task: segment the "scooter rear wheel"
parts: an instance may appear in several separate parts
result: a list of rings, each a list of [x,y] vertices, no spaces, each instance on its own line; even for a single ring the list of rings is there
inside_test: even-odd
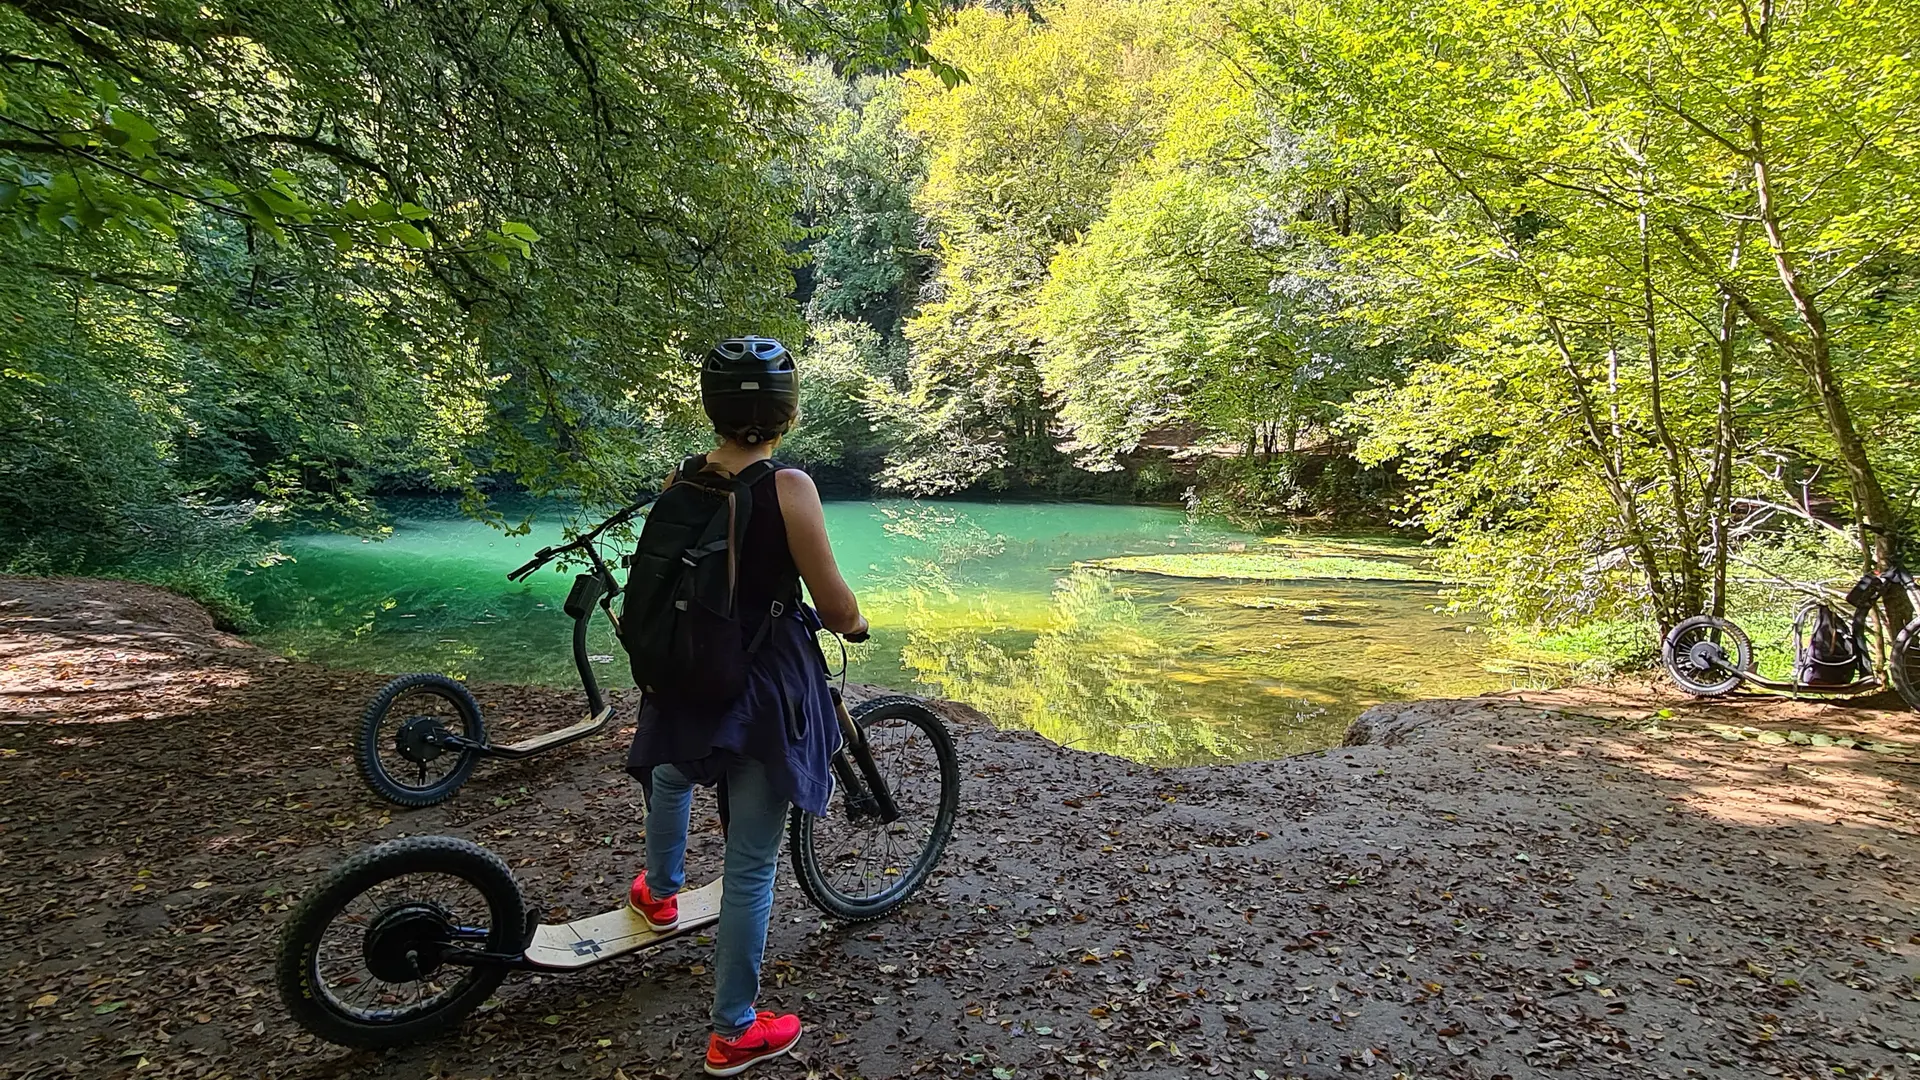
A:
[[[789,821],[789,839],[795,873],[803,892],[821,911],[847,922],[862,922],[881,918],[903,905],[933,872],[950,837],[958,807],[960,776],[953,742],[940,718],[918,699],[898,695],[863,702],[849,710],[854,723],[866,736],[875,764],[902,813],[891,825],[853,805],[848,790],[837,791],[828,816],[820,819],[795,809]]]
[[[1911,622],[1896,636],[1890,659],[1890,673],[1893,686],[1910,708],[1920,711],[1920,617]]]
[[[505,966],[449,964],[441,956],[449,944],[510,956],[524,949],[527,930],[524,901],[510,870],[500,858],[472,843],[452,837],[428,836],[388,841],[352,856],[292,910],[280,936],[276,973],[281,998],[297,1024],[321,1038],[346,1047],[373,1049],[408,1044],[443,1034],[485,1001],[507,974]]]
[[[470,776],[480,756],[475,750],[444,747],[437,740],[446,734],[457,734],[476,744],[487,740],[479,706],[462,682],[440,674],[418,673],[399,676],[382,688],[369,703],[363,715],[355,758],[363,779],[375,793],[402,807],[416,808],[434,805],[451,798]]]
[[[1746,634],[1731,621],[1711,616],[1701,615],[1682,620],[1667,635],[1662,646],[1662,661],[1669,674],[1681,689],[1694,696],[1713,697],[1731,693],[1742,681],[1735,672],[1751,672],[1753,668],[1752,646]],[[1728,671],[1724,665],[1731,665],[1735,671]]]

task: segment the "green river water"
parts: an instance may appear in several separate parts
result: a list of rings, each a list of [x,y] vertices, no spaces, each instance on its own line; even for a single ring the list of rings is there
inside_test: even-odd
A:
[[[1059,743],[1157,764],[1190,764],[1275,757],[1337,744],[1348,721],[1372,703],[1411,697],[1452,696],[1551,681],[1558,671],[1505,654],[1457,618],[1437,613],[1438,583],[1354,578],[1414,574],[1421,549],[1389,537],[1293,537],[1279,542],[1192,520],[1176,510],[1136,506],[901,501],[828,503],[828,526],[838,558],[875,628],[872,643],[853,648],[851,679],[970,702],[1002,726],[1029,728]],[[560,610],[572,573],[549,569],[518,586],[504,574],[560,535],[561,510],[537,508],[531,534],[512,537],[461,516],[450,502],[419,500],[388,503],[395,529],[385,541],[328,533],[298,534],[282,541],[294,560],[253,572],[242,585],[264,627],[259,643],[306,660],[385,672],[434,670],[476,680],[574,686],[567,619]],[[1209,569],[1275,565],[1295,580],[1195,579],[1089,566],[1094,559],[1221,552]],[[624,661],[600,619],[594,649],[603,683],[630,687]]]

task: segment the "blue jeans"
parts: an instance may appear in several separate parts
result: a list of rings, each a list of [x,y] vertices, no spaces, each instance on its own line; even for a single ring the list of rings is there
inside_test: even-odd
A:
[[[741,757],[726,775],[729,814],[726,841],[722,906],[715,937],[715,997],[710,1019],[715,1033],[734,1039],[754,1023],[761,965],[769,928],[780,843],[789,803],[772,791],[763,764]],[[646,823],[646,883],[651,896],[662,899],[677,894],[684,886],[686,849],[693,784],[672,764],[652,768]]]

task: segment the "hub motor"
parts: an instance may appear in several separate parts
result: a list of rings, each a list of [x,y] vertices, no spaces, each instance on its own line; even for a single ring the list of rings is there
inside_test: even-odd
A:
[[[395,749],[404,759],[416,764],[424,764],[432,761],[444,752],[443,740],[448,732],[437,718],[430,716],[415,716],[407,719],[395,731]]]
[[[1710,674],[1721,670],[1726,664],[1726,652],[1717,642],[1707,640],[1694,642],[1688,653],[1688,659],[1695,670],[1703,674]]]
[[[367,930],[362,950],[367,969],[381,981],[396,983],[418,981],[430,976],[442,966],[442,948],[451,941],[452,915],[437,904],[415,902],[396,905],[381,913]]]

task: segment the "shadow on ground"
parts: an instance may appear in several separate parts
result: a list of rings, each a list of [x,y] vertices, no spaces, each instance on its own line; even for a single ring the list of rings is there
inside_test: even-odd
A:
[[[1108,1076],[1894,1076],[1920,1064],[1920,819],[1896,712],[1692,706],[1634,688],[1387,706],[1366,717],[1363,744],[1287,761],[1166,772],[1067,750],[949,707],[964,765],[963,813],[941,875],[894,919],[849,930],[825,924],[783,877],[763,1004],[801,1012],[810,1029],[797,1060],[767,1066],[764,1076]],[[704,948],[691,941],[566,978],[517,978],[455,1038],[387,1054],[348,1053],[292,1027],[271,986],[272,942],[288,905],[328,866],[371,840],[449,832],[496,849],[551,916],[613,905],[640,859],[638,791],[623,772],[620,732],[520,765],[485,765],[451,805],[392,813],[359,785],[347,750],[362,705],[384,678],[286,663],[220,637],[192,604],[132,585],[0,579],[0,1077],[86,1076],[455,1077],[647,1077],[697,1074],[709,982]],[[502,734],[571,721],[579,704],[552,690],[480,686],[477,694]],[[694,872],[712,872],[719,841],[709,821]]]

